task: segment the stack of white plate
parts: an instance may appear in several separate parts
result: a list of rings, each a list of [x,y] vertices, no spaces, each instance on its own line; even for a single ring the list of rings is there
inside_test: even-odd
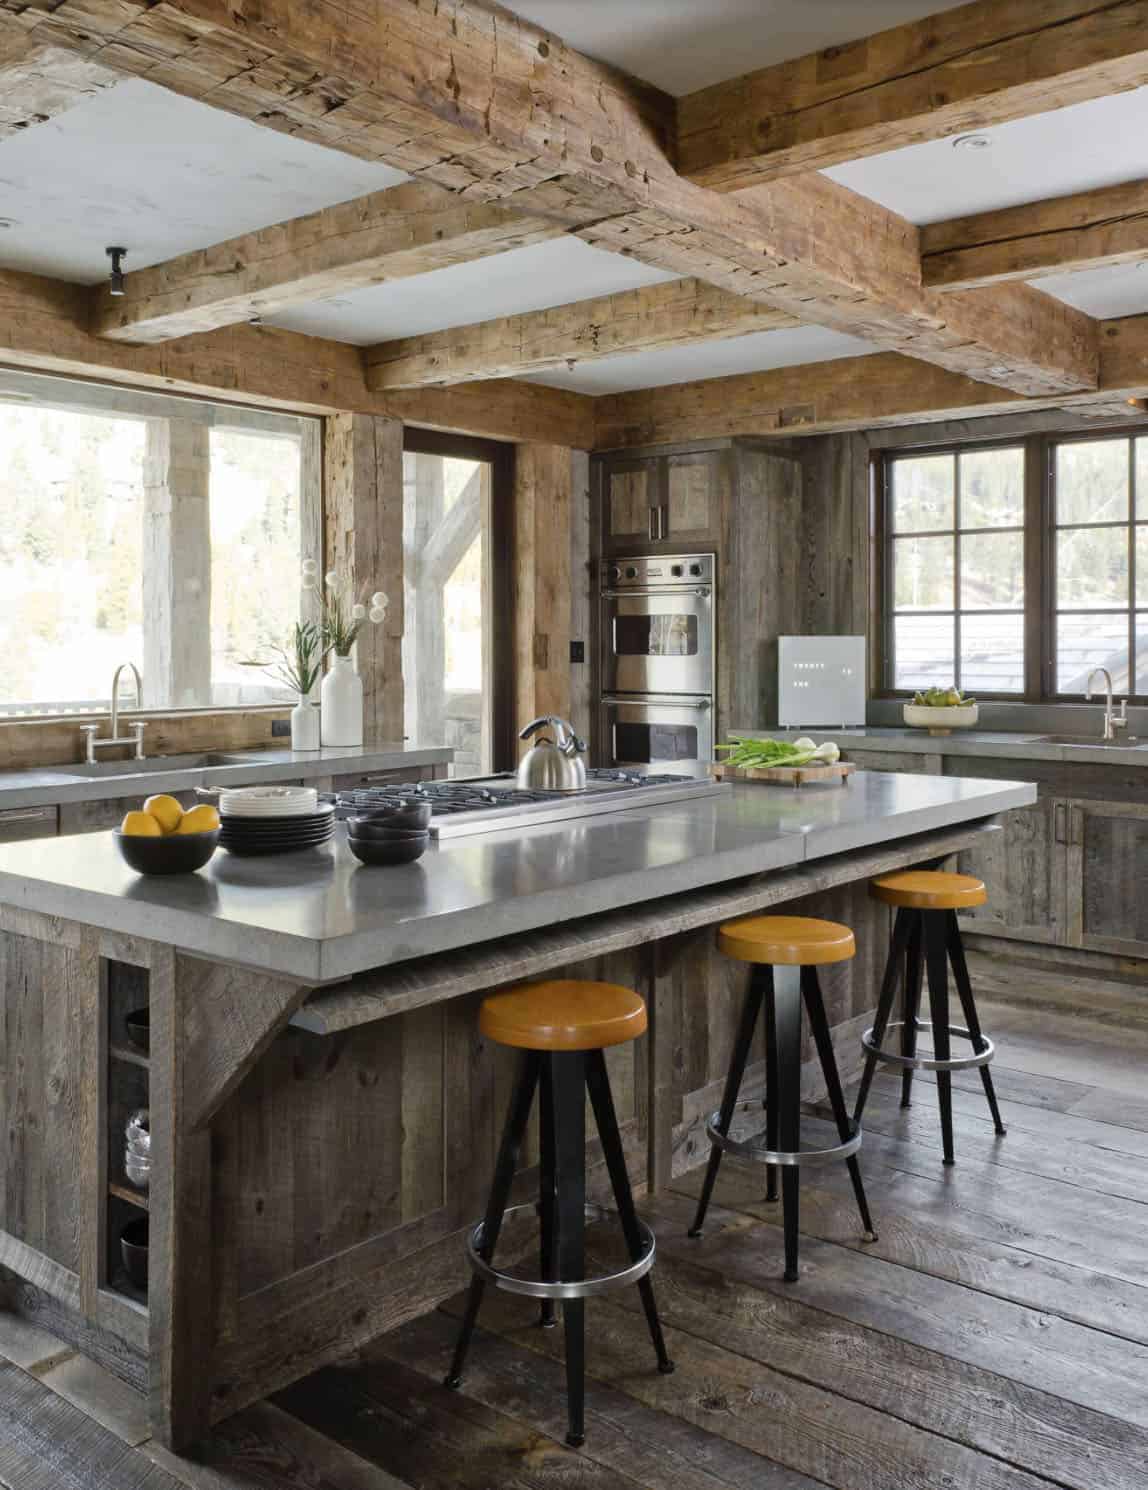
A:
[[[219,809],[222,817],[262,818],[299,816],[315,813],[318,803],[318,793],[315,788],[286,785],[282,786],[260,786],[220,790]]]

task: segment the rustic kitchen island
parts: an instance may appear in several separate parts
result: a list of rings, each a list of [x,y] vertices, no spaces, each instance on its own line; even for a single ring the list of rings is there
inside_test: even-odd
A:
[[[1033,802],[1036,789],[1021,783],[859,772],[845,788],[725,787],[699,799],[444,841],[415,864],[385,870],[358,865],[340,835],[331,848],[272,860],[218,856],[197,876],[139,879],[120,860],[110,833],[0,847],[0,993],[4,999],[0,1078],[3,1125],[0,1304],[41,1314],[55,1329],[150,1394],[155,1432],[173,1446],[190,1444],[214,1422],[436,1304],[466,1281],[459,1230],[480,1212],[508,1084],[511,1054],[479,1040],[475,1012],[484,990],[556,970],[629,984],[649,1000],[649,1035],[611,1053],[611,1076],[634,1182],[653,1188],[705,1156],[703,1117],[716,1103],[745,972],[712,952],[716,922],[776,905],[846,921],[856,929],[859,955],[824,980],[843,1075],[857,1069],[857,1037],[872,1007],[888,934],[887,912],[867,896],[866,881],[879,871],[944,859],[993,831],[992,817]],[[148,1192],[134,1190],[123,1173],[123,1121],[135,1107],[151,1111],[152,1177]],[[119,1231],[150,1210],[149,1290],[133,1290],[120,1265]],[[125,1015],[150,1008],[150,1051],[145,1056],[125,1039]]]

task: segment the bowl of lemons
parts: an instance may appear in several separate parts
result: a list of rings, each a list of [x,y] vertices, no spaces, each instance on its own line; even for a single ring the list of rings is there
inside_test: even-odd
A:
[[[979,711],[976,699],[965,696],[954,686],[946,689],[934,688],[916,693],[912,703],[904,704],[903,715],[905,724],[911,727],[926,728],[932,735],[947,735],[954,729],[971,728],[978,723]]]
[[[129,811],[114,834],[122,859],[136,872],[147,875],[188,873],[196,871],[208,863],[218,846],[220,835],[220,816],[214,805],[201,804],[185,810],[177,799],[166,793],[148,797],[140,810]]]

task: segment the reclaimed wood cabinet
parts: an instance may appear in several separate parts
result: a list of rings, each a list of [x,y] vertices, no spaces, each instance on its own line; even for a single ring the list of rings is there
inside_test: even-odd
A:
[[[1065,938],[1067,945],[1123,956],[1148,958],[1148,899],[1144,892],[1144,866],[1148,864],[1148,804],[1081,800],[1063,802],[1062,824],[1064,865]]]
[[[1004,813],[1002,833],[965,851],[960,860],[960,871],[983,878],[989,896],[986,905],[960,913],[970,930],[1016,940],[1065,945],[1067,934],[1065,898],[1067,878],[1066,826],[1069,807],[1063,797],[1041,797],[1033,807]]]
[[[54,806],[35,806],[0,810],[0,843],[12,842],[56,835],[58,827],[58,809]]]
[[[603,463],[602,548],[606,554],[713,548],[720,540],[724,497],[729,487],[730,449],[714,449],[638,458],[606,457]]]

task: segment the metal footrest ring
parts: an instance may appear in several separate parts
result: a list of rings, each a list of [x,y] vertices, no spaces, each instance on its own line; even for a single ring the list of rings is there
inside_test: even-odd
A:
[[[863,1135],[859,1122],[851,1123],[852,1132],[848,1139],[828,1148],[793,1151],[771,1150],[763,1146],[763,1136],[760,1132],[747,1139],[736,1139],[719,1131],[720,1111],[714,1111],[706,1121],[706,1133],[712,1144],[727,1152],[771,1166],[816,1166],[849,1158],[860,1149]],[[738,1103],[734,1111],[761,1111],[760,1101]]]
[[[982,1033],[983,1049],[968,1056],[939,1059],[933,1057],[909,1056],[882,1048],[874,1040],[874,1030],[871,1026],[861,1037],[863,1050],[883,1062],[904,1069],[942,1071],[966,1070],[990,1064],[995,1054],[995,1047],[990,1039]],[[972,1036],[967,1028],[950,1024],[948,1028],[950,1036],[971,1040]],[[919,1032],[932,1034],[932,1022],[916,1020],[915,1025]],[[904,1028],[906,1021],[890,1021],[886,1028],[886,1036],[890,1033]]]
[[[613,1289],[636,1283],[650,1271],[655,1260],[656,1244],[652,1230],[639,1217],[638,1224],[645,1250],[640,1258],[627,1267],[614,1272],[572,1282],[546,1281],[516,1276],[497,1269],[480,1255],[485,1223],[480,1221],[469,1232],[466,1243],[467,1257],[472,1270],[487,1282],[505,1292],[543,1300],[582,1299],[602,1294]],[[618,1220],[616,1211],[588,1203],[584,1209],[586,1221]],[[537,1213],[536,1203],[527,1203],[509,1207],[503,1214],[503,1221],[527,1212]]]

